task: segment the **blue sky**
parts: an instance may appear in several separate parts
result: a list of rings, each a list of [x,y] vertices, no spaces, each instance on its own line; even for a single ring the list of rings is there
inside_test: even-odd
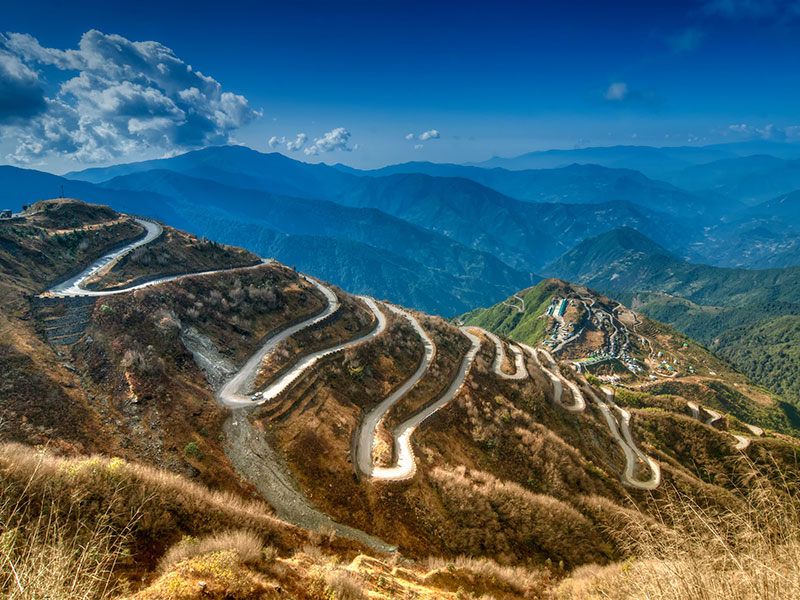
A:
[[[760,137],[800,140],[800,0],[700,0],[688,2],[394,2],[375,0],[368,2],[142,2],[117,6],[108,2],[27,2],[4,6],[0,33],[0,161],[60,172],[92,165],[149,158],[214,143],[244,143],[260,150],[275,149],[302,160],[338,162],[366,168],[410,159],[461,162],[548,148],[626,143],[663,145],[712,143]]]

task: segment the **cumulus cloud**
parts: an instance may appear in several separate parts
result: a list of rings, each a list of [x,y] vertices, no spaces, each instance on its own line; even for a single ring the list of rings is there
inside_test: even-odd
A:
[[[412,141],[416,140],[423,141],[435,140],[440,138],[440,132],[435,129],[430,129],[419,134],[411,133],[408,134],[403,138],[408,141]],[[423,147],[421,144],[415,144],[414,147],[416,149]]]
[[[350,151],[358,147],[351,148],[347,145],[351,135],[344,127],[338,127],[326,133],[320,138],[316,138],[311,146],[304,149],[305,155],[317,155],[324,152],[331,152],[337,150]]]
[[[93,29],[83,35],[77,49],[64,50],[44,47],[32,35],[12,33],[0,38],[0,91],[4,92],[11,73],[26,81],[29,95],[41,89],[34,77],[37,65],[49,65],[64,73],[65,78],[52,99],[40,94],[38,105],[33,101],[25,105],[31,114],[18,114],[15,121],[0,120],[5,135],[17,135],[17,151],[11,158],[19,162],[27,162],[52,154],[60,154],[85,162],[102,161],[149,148],[157,148],[172,152],[231,141],[232,132],[260,116],[243,96],[224,91],[217,81],[186,64],[169,48],[157,42],[135,42],[118,35],[108,35]],[[6,94],[0,92],[0,119],[2,118]]]
[[[22,62],[19,57],[2,48],[4,38],[0,34],[0,125],[14,123],[26,120],[44,111],[47,105],[44,93],[37,74]]]
[[[418,150],[423,148],[424,146],[424,144],[415,144],[414,147],[414,149]]]
[[[270,148],[274,149],[283,144],[287,142],[285,136],[277,137],[278,136],[273,136],[269,139],[268,144]]]
[[[287,149],[290,151],[297,151],[301,149],[305,144],[308,138],[307,134],[303,133],[299,133],[294,141],[287,141]]]

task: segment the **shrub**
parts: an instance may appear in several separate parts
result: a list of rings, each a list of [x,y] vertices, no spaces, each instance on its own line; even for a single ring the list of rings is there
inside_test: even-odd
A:
[[[197,444],[192,441],[187,444],[184,448],[184,454],[188,456],[195,457],[199,456],[199,448]]]

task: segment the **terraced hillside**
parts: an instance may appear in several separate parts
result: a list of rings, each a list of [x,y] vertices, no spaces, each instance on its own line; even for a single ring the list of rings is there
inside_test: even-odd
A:
[[[15,309],[4,311],[3,370],[1,438],[31,445],[45,443],[70,459],[43,458],[49,478],[37,475],[35,455],[7,446],[1,464],[5,497],[36,497],[13,515],[19,531],[35,532],[41,504],[72,497],[63,518],[92,521],[108,507],[141,507],[114,515],[103,543],[111,556],[127,557],[107,563],[103,575],[116,591],[124,576],[149,585],[137,597],[158,597],[176,589],[185,597],[275,597],[285,589],[300,599],[335,595],[348,586],[383,597],[462,597],[466,592],[497,597],[538,597],[578,565],[604,565],[630,555],[631,523],[650,522],[653,530],[673,531],[678,524],[665,517],[675,488],[719,515],[738,506],[741,494],[765,481],[797,481],[797,445],[790,422],[755,415],[749,383],[691,342],[587,289],[549,280],[490,310],[496,332],[515,338],[515,320],[533,336],[515,342],[470,323],[462,327],[368,297],[357,297],[274,262],[235,267],[240,251],[223,252],[217,264],[187,259],[186,273],[124,276],[125,285],[100,292],[85,289],[98,261],[125,258],[106,244],[101,250],[85,247],[84,270],[54,268],[50,277],[36,280],[32,263],[2,280]],[[100,293],[80,338],[56,346],[31,316],[40,296],[55,302]],[[587,348],[614,357],[591,366],[579,360]],[[176,233],[166,248],[174,257],[185,244],[186,237]],[[236,540],[219,536],[231,528],[252,530]],[[95,495],[88,508],[79,502],[83,488]],[[19,255],[25,242],[13,240],[8,256]],[[136,227],[126,216],[106,213],[106,217]],[[775,415],[769,396],[762,396],[763,411]],[[654,385],[636,367],[657,373]],[[0,581],[3,591],[14,587],[14,578]],[[89,452],[125,460],[102,458],[84,460]],[[703,388],[694,397],[684,393],[693,385]],[[32,564],[15,548],[20,565]],[[337,568],[330,556],[351,564]],[[600,386],[600,375],[617,387]],[[726,389],[714,388],[715,373]]]

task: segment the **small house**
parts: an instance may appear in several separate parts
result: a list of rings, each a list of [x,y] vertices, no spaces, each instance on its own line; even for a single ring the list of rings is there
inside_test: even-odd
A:
[[[0,219],[10,219],[12,216],[12,210],[8,209],[3,209],[1,210],[0,211]]]

